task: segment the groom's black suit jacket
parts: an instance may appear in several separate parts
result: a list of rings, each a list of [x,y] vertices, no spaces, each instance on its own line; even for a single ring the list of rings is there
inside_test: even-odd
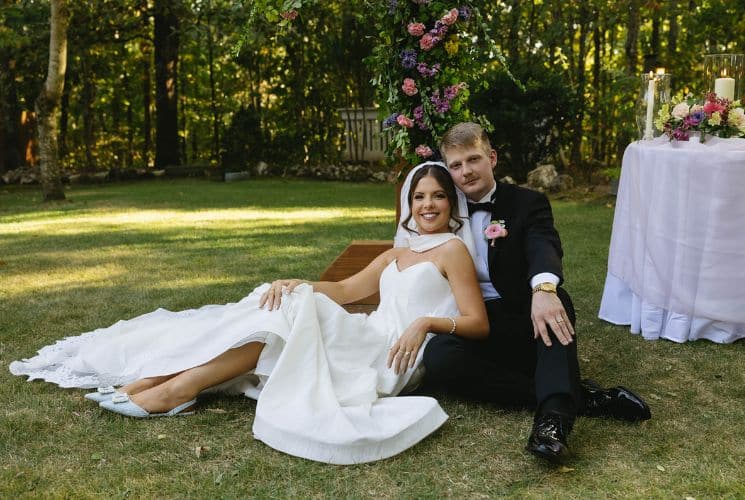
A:
[[[493,199],[492,220],[503,220],[508,233],[506,237],[496,239],[493,247],[489,242],[488,253],[488,265],[491,282],[506,304],[512,311],[530,314],[531,296],[530,278],[539,273],[549,272],[559,277],[563,282],[561,259],[563,255],[559,236],[554,226],[551,208],[546,196],[541,193],[510,184],[498,183]]]
[[[482,341],[471,340],[456,336],[437,335],[428,343],[424,353],[425,381],[434,391],[438,387],[479,399],[522,404],[540,404],[550,396],[556,394],[568,394],[580,405],[578,384],[579,378],[575,341],[566,346],[554,341],[551,347],[545,346],[542,340],[534,339],[533,325],[530,317],[532,296],[530,281],[535,274],[549,271],[563,281],[561,259],[563,254],[558,233],[554,227],[551,208],[546,195],[513,185],[497,183],[490,220],[504,220],[507,236],[488,243],[488,264],[491,281],[502,299],[486,301],[486,306],[490,327],[489,339]],[[563,288],[558,288],[558,295],[571,322],[574,323],[574,312],[571,299]]]

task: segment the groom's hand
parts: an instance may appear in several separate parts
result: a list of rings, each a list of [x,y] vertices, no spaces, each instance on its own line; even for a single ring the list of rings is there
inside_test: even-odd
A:
[[[549,330],[552,331],[561,344],[567,345],[573,341],[572,337],[575,333],[572,325],[561,302],[556,293],[537,291],[532,295],[531,314],[531,319],[533,323],[534,333],[535,340],[540,336],[546,346],[551,346],[552,342],[550,337]]]

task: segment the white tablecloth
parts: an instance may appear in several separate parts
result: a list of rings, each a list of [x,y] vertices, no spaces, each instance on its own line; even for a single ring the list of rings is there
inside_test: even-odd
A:
[[[651,141],[635,142],[628,146],[624,155],[609,252],[608,271],[599,314],[600,318],[616,324],[631,325],[631,333],[640,333],[647,339],[664,338],[678,342],[703,338],[718,342],[732,342],[745,337],[745,139],[727,139],[709,138],[703,145],[695,137],[689,142],[669,142],[665,136]]]

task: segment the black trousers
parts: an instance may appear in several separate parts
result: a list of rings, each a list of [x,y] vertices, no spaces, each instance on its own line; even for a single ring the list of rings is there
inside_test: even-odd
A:
[[[579,385],[580,376],[577,358],[577,340],[564,347],[554,336],[551,348],[547,347],[541,338],[534,339],[532,322],[528,314],[511,312],[500,299],[485,302],[490,325],[490,334],[487,340],[471,340],[449,335],[437,335],[427,344],[423,356],[423,362],[426,370],[422,388],[423,392],[451,392],[467,398],[497,403],[503,405],[539,408],[554,395],[566,403],[560,411],[572,417],[584,403]],[[575,325],[575,313],[570,296],[560,287],[558,293],[571,322]]]

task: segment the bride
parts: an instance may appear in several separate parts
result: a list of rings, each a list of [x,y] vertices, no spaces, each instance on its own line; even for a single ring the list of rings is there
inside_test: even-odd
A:
[[[196,396],[207,389],[243,394],[257,399],[253,436],[270,446],[293,455],[334,464],[362,463],[389,457],[409,448],[441,426],[448,417],[434,399],[427,397],[388,397],[413,389],[421,375],[420,365],[424,346],[433,335],[455,335],[479,339],[488,336],[487,317],[467,245],[453,233],[464,230],[465,201],[457,191],[443,164],[428,161],[410,172],[401,194],[402,221],[407,237],[352,277],[339,282],[310,282],[292,279],[261,285],[239,302],[177,312],[162,309],[44,347],[32,358],[10,364],[11,373],[52,382],[61,387],[101,388],[85,396],[107,410],[132,417],[187,415],[196,405]],[[347,313],[340,305],[368,296],[380,290],[380,307],[369,315]]]

